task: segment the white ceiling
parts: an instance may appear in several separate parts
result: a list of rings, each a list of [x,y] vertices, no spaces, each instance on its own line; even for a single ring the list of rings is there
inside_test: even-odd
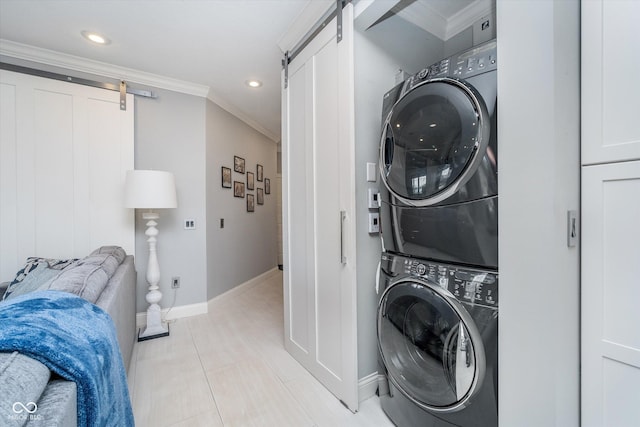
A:
[[[57,52],[199,85],[205,89],[205,95],[276,141],[280,140],[280,77],[282,53],[279,47],[293,24],[312,9],[316,15],[333,4],[333,0],[136,0],[129,1],[99,0],[70,1],[49,0],[0,0],[0,38],[15,47],[17,43]],[[416,1],[376,0],[389,4],[389,9],[399,3],[403,14],[419,25],[419,17],[431,11],[436,11],[441,22],[445,22],[470,4],[474,0],[424,0]],[[112,41],[108,46],[94,46],[80,35],[83,30],[100,32]],[[263,86],[258,89],[249,89],[244,82],[250,79],[262,80]],[[371,0],[360,0],[364,5]]]

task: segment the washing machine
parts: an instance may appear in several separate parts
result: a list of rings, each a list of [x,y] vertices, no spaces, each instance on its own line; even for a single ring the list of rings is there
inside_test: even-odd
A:
[[[382,133],[380,147],[379,166],[382,183],[380,197],[381,232],[384,250],[388,252],[453,263],[497,269],[498,261],[497,104],[497,70],[496,41],[492,40],[468,50],[444,59],[420,71],[387,93],[383,98]]]
[[[492,427],[498,425],[498,356],[497,352],[498,326],[498,276],[495,271],[472,268],[386,253],[382,253],[379,277],[381,290],[377,316],[377,330],[380,370],[384,375],[379,387],[381,407],[398,427]]]

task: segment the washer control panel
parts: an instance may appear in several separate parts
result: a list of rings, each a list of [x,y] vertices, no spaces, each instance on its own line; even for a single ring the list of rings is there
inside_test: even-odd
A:
[[[498,308],[498,275],[496,271],[476,269],[448,264],[444,264],[428,260],[424,260],[383,253],[381,267],[392,276],[396,277],[401,274],[418,277],[425,279],[447,290],[462,302]]]

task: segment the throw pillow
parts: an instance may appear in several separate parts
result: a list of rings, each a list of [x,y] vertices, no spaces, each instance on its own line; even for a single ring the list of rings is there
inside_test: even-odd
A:
[[[77,259],[71,259],[63,260],[35,257],[29,257],[26,262],[23,268],[17,272],[16,276],[12,282],[9,285],[3,296],[3,300],[7,299],[14,290],[19,286],[21,282],[27,278],[29,274],[36,270],[38,265],[42,264],[49,268],[60,271],[77,261]]]

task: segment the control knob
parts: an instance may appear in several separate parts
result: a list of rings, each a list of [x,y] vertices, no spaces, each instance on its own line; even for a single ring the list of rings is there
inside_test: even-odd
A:
[[[426,272],[426,267],[425,265],[420,263],[416,267],[416,273],[419,275],[424,275]]]
[[[418,77],[420,79],[424,79],[428,74],[429,70],[426,68],[419,72]]]

